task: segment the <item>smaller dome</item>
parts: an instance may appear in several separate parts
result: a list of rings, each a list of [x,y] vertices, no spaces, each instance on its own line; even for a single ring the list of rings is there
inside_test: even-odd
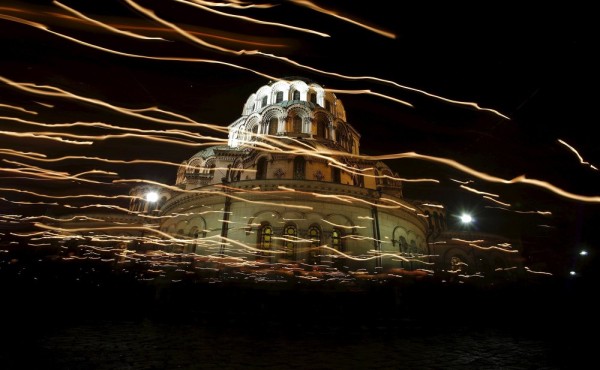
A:
[[[231,147],[227,146],[212,146],[204,149],[200,151],[193,155],[190,159],[197,158],[201,158],[206,159],[214,156],[216,150],[231,150]]]

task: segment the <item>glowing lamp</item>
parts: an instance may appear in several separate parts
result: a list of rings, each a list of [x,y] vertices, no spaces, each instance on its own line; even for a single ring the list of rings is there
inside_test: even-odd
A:
[[[473,220],[472,216],[468,214],[462,214],[460,217],[461,222],[464,224],[470,224]]]
[[[159,197],[159,196],[157,192],[151,191],[153,192],[148,192],[146,195],[146,201],[150,202],[154,202],[158,201]]]

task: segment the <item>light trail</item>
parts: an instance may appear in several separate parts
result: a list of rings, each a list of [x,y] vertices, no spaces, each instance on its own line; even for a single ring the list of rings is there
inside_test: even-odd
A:
[[[582,157],[579,153],[575,148],[568,144],[564,141],[560,139],[558,139],[558,142],[562,144],[568,148],[573,152],[575,153],[575,154],[578,158],[581,164],[587,165],[591,168],[595,170],[598,170],[595,166],[586,161],[584,161]]]
[[[1,104],[0,102],[0,108],[6,108],[19,111],[22,112],[34,115],[36,115],[39,113],[34,111],[28,110],[22,107],[5,104]]]
[[[0,200],[10,203],[14,204],[33,205],[49,205],[53,206],[58,205],[57,203],[41,202],[20,201],[10,200],[4,197],[0,197]]]
[[[296,62],[288,58],[260,52],[236,51],[216,46],[219,50],[232,53],[238,55],[259,55],[283,61],[292,65],[321,74],[349,80],[370,80],[387,84],[401,89],[410,91],[452,104],[467,106],[474,108],[481,111],[487,111],[506,119],[511,119],[498,111],[493,109],[480,107],[477,103],[461,101],[450,99],[418,89],[396,83],[396,82],[371,76],[350,76],[332,72],[325,71]],[[210,63],[223,65],[251,72],[271,80],[281,80],[281,79],[249,68],[234,64],[216,60],[196,58],[158,57],[147,56],[122,52],[89,43],[83,41],[61,33],[50,30],[47,26],[39,23],[29,21],[16,17],[0,14],[0,19],[3,19],[31,26],[85,46],[91,47],[95,49],[123,56],[155,60]],[[207,47],[212,44],[207,43],[184,31],[179,29],[182,35],[193,41],[199,40],[201,45]],[[377,93],[370,92],[371,94],[388,98],[392,100],[399,100],[390,96]],[[170,23],[160,20],[168,25]],[[151,16],[156,17],[153,12]]]
[[[175,0],[176,2],[184,4],[216,14],[227,17],[231,17],[253,23],[270,26],[279,27],[290,29],[296,31],[308,33],[323,37],[331,37],[328,34],[305,28],[293,26],[286,24],[281,23],[264,21],[249,17],[232,14],[216,10],[195,1]],[[134,4],[131,0],[126,0],[130,5],[134,6],[138,5],[131,5]]]
[[[0,191],[14,192],[19,193],[31,195],[44,198],[63,199],[70,199],[89,198],[112,199],[127,199],[129,200],[139,198],[137,199],[142,199],[137,197],[125,195],[121,195],[109,196],[97,194],[88,194],[70,195],[66,195],[62,196],[45,194],[32,191],[13,188],[0,188]]]
[[[304,206],[300,205],[279,203],[262,201],[254,201],[246,199],[236,196],[229,192],[224,191],[208,190],[190,190],[182,189],[178,187],[165,184],[154,181],[142,179],[125,179],[121,180],[113,180],[113,183],[126,183],[130,182],[137,183],[146,183],[160,186],[174,191],[195,194],[203,194],[220,195],[252,204],[272,205],[272,206],[293,208],[302,209],[312,210],[313,208],[309,206]]]
[[[42,139],[56,141],[63,143],[69,144],[80,145],[90,145],[94,143],[91,141],[81,141],[71,140],[65,139],[59,136],[42,135],[42,134],[30,132],[20,132],[4,131],[0,131],[0,135],[2,135],[21,138],[25,137],[37,139]]]
[[[473,188],[468,187],[464,185],[460,185],[460,188],[462,188],[469,191],[477,194],[484,195],[488,197],[494,197],[498,198],[499,196],[499,195],[481,191],[477,190]]]
[[[91,24],[108,30],[115,33],[126,36],[139,39],[150,40],[157,40],[166,41],[165,39],[158,37],[149,37],[118,29],[107,24],[93,19],[88,17],[74,9],[67,6],[55,0],[53,3],[58,6],[74,15],[83,20]]]
[[[505,203],[490,197],[486,195],[482,197],[484,198],[498,204],[503,206],[506,207],[511,207],[511,204]]]
[[[523,175],[514,178],[510,180],[503,179],[474,169],[458,162],[452,159],[421,154],[414,152],[375,156],[363,156],[363,158],[377,160],[393,159],[414,158],[443,164],[456,169],[473,176],[489,182],[507,184],[514,184],[521,183],[530,185],[545,189],[565,198],[591,203],[600,203],[600,196],[588,196],[580,195],[568,192],[548,182],[540,180],[527,178]]]
[[[178,121],[162,119],[138,113],[141,110],[130,109],[113,105],[104,101],[75,94],[53,86],[16,82],[0,75],[0,81],[8,85],[24,91],[38,95],[65,98],[92,104],[98,106],[126,115],[153,122],[174,125],[199,127],[211,129],[223,133],[227,133],[227,128],[215,125],[196,122],[190,118],[183,121]]]
[[[488,208],[499,209],[511,212],[525,214],[537,214],[545,216],[551,216],[553,212],[549,211],[521,211],[509,209],[501,207],[495,207],[487,206],[484,208]]]
[[[396,39],[396,34],[376,28],[357,21],[353,19],[346,17],[342,16],[331,10],[325,9],[317,5],[311,1],[305,0],[290,0],[290,2],[299,6],[305,7],[310,9],[339,19],[378,34],[385,37],[392,39]]]
[[[115,164],[154,164],[178,167],[180,167],[181,163],[163,161],[161,160],[144,159],[126,160],[110,159],[106,158],[82,156],[76,156],[72,155],[55,158],[44,158],[47,156],[41,153],[29,152],[22,152],[10,149],[0,148],[0,154],[15,156],[41,162],[51,163],[72,160],[87,160]]]

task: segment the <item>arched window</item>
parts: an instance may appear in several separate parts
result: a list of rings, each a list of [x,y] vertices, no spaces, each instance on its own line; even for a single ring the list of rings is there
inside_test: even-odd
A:
[[[302,118],[299,116],[294,116],[293,119],[293,132],[296,133],[301,133],[302,131]]]
[[[339,251],[343,251],[344,250],[343,245],[343,238],[342,240],[343,233],[341,229],[335,228],[332,231],[332,239],[331,243],[332,243],[331,247]]]
[[[326,131],[327,123],[325,119],[321,116],[320,116],[316,118],[317,133],[317,137],[324,138],[326,138]]]
[[[267,104],[267,96],[263,96],[261,104],[261,107],[265,107]]]
[[[407,253],[408,251],[408,244],[406,240],[402,235],[399,239],[399,248],[401,253]]]
[[[276,101],[274,102],[278,103],[283,101],[283,91],[278,91],[276,94]]]
[[[337,167],[331,167],[332,177],[332,181],[335,183],[341,183],[341,172],[339,168]]]
[[[296,90],[293,92],[293,96],[292,100],[300,100],[300,91]]]
[[[317,97],[316,93],[312,92],[310,93],[309,94],[309,101],[314,104],[317,105]]]
[[[294,179],[298,179],[301,180],[305,179],[305,174],[306,160],[301,156],[297,156],[294,160]]]
[[[310,241],[310,247],[307,260],[308,264],[315,264],[320,263],[319,250],[321,243],[321,232],[320,228],[316,225],[311,225],[308,230],[308,238]]]
[[[239,162],[235,164],[230,174],[231,181],[240,181],[243,169],[242,163],[240,162]]]
[[[276,135],[276,134],[278,130],[278,118],[276,117],[271,117],[269,121],[268,134],[271,135]]]
[[[321,232],[320,228],[316,225],[311,225],[308,230],[308,237],[311,241],[311,246],[314,247],[319,247],[321,244]]]
[[[295,253],[295,247],[296,243],[295,242],[297,239],[297,230],[296,226],[292,224],[289,224],[284,227],[284,239],[285,237],[284,246],[286,251],[289,256],[293,256]]]
[[[262,180],[266,179],[267,165],[267,159],[264,157],[260,157],[257,162],[257,166],[256,179],[258,180]]]
[[[325,103],[325,109],[330,112],[331,112],[331,105],[330,101],[326,100]]]
[[[258,234],[259,239],[258,242],[258,246],[260,249],[267,250],[271,249],[272,239],[272,229],[271,227],[268,223],[264,223],[261,227]]]

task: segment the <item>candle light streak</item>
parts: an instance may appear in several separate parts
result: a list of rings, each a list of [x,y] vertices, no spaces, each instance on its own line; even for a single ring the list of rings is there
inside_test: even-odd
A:
[[[201,46],[217,49],[219,51],[231,53],[237,55],[259,55],[278,60],[283,61],[294,66],[318,73],[324,75],[336,77],[349,80],[370,80],[385,83],[403,90],[406,90],[420,94],[452,104],[471,107],[483,111],[487,111],[506,119],[510,118],[494,109],[480,107],[477,103],[461,101],[450,99],[418,89],[407,86],[388,80],[371,76],[350,76],[322,70],[299,63],[288,58],[274,55],[257,51],[247,51],[245,50],[237,51],[211,44],[200,39],[183,30],[174,24],[157,17],[155,13],[138,5],[130,0],[126,0],[130,5],[151,18],[177,31],[178,33]],[[240,69],[250,71],[258,75],[274,80],[280,80],[277,78],[269,75],[252,69],[241,66],[214,60],[194,58],[158,57],[153,57],[121,52],[82,41],[77,39],[51,30],[44,25],[19,18],[0,14],[0,18],[34,27],[85,46],[120,55],[139,58],[161,60],[174,60],[192,62],[200,62],[221,64]],[[354,90],[354,93],[359,93],[369,94],[392,100],[404,105],[413,106],[409,103],[387,95],[374,92],[367,90]],[[343,92],[343,90],[328,89],[328,91],[335,92]]]
[[[568,148],[573,152],[575,153],[581,164],[586,165],[595,170],[598,170],[595,166],[586,161],[584,161],[582,157],[576,149],[564,141],[560,139],[558,139],[558,142],[562,144]]]

